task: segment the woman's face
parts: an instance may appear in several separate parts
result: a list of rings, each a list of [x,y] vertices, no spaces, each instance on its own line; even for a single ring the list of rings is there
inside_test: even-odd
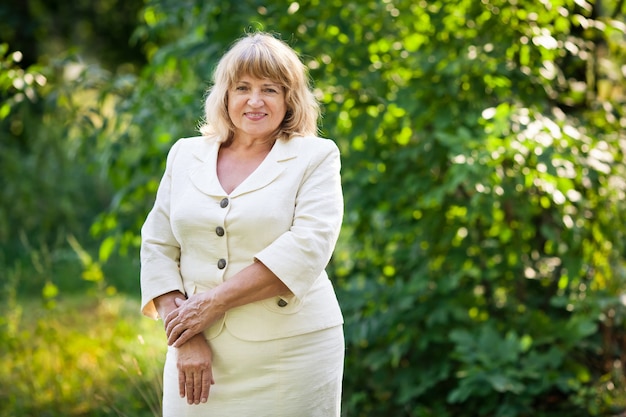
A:
[[[235,83],[228,91],[228,104],[227,108],[229,116],[235,127],[235,139],[242,138],[255,139],[267,139],[269,135],[276,131],[283,120],[287,110],[284,87],[270,80],[244,76]]]

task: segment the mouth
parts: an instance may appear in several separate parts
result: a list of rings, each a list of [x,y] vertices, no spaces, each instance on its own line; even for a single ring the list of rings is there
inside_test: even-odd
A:
[[[263,118],[268,115],[266,113],[256,112],[248,112],[243,114],[248,118],[252,120],[259,120]]]

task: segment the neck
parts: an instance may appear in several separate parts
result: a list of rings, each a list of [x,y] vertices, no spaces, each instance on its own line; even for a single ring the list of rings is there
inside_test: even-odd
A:
[[[275,139],[265,138],[239,137],[235,136],[229,142],[224,144],[232,150],[250,151],[255,153],[258,152],[266,152],[270,150],[273,146],[275,142]]]

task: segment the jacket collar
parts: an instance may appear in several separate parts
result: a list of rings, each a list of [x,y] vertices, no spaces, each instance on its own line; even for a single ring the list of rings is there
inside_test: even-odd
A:
[[[201,191],[210,196],[221,197],[228,195],[232,198],[263,188],[276,179],[286,167],[285,161],[296,157],[297,148],[296,143],[293,139],[287,141],[278,139],[268,154],[255,171],[251,174],[229,194],[224,191],[217,176],[217,157],[220,145],[217,141],[208,140],[204,139],[200,146],[193,151],[194,155],[201,163],[197,167],[190,169],[190,177],[193,184]]]

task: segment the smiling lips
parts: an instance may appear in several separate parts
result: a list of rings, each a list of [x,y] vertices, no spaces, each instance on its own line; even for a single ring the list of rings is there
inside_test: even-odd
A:
[[[266,113],[252,112],[248,112],[244,115],[248,118],[252,120],[259,120],[266,116]]]

